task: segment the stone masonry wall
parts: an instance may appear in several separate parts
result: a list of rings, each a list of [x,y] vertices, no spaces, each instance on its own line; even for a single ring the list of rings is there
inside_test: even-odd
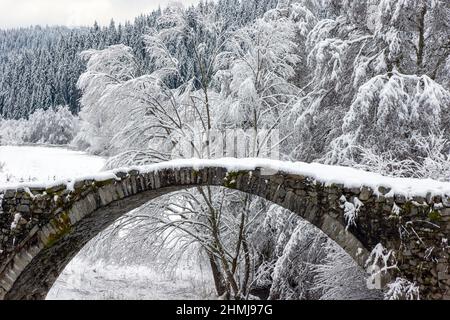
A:
[[[343,248],[363,267],[372,250],[381,244],[385,249],[384,253],[391,251],[389,278],[402,277],[416,283],[420,287],[422,299],[450,299],[449,252],[448,240],[450,231],[450,202],[448,198],[428,196],[409,199],[391,193],[389,189],[381,187],[377,191],[366,187],[356,188],[347,188],[342,185],[327,186],[308,177],[279,172],[264,176],[259,169],[234,172],[228,172],[225,168],[215,167],[196,170],[190,168],[170,169],[142,173],[136,170],[116,173],[116,178],[102,181],[86,180],[76,182],[72,191],[64,185],[45,188],[6,190],[3,195],[2,210],[0,214],[0,298],[11,299],[42,299],[71,258],[91,239],[125,213],[161,195],[187,188],[209,185],[235,189],[262,197],[298,214],[322,230]]]

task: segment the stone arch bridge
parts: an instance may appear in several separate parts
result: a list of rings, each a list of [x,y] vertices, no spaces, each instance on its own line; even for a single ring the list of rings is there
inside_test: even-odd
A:
[[[372,252],[371,262],[383,265],[381,255],[390,252],[389,278],[402,277],[420,286],[421,299],[450,299],[449,254],[448,238],[450,229],[450,184],[421,180],[384,178],[378,175],[347,168],[301,163],[291,163],[259,159],[221,159],[216,160],[176,160],[144,167],[120,170],[47,186],[20,186],[0,192],[3,198],[0,214],[0,299],[44,299],[54,282],[67,264],[88,241],[111,224],[122,215],[159,196],[183,189],[201,186],[220,186],[237,190],[261,197],[294,212],[319,228],[338,244],[364,268]]]

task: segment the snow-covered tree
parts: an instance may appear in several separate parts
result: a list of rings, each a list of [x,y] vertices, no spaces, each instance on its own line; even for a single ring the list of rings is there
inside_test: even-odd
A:
[[[366,281],[367,275],[345,251],[314,226],[292,213],[275,205],[271,205],[264,219],[254,236],[256,247],[260,261],[255,276],[253,287],[257,292],[265,293],[261,294],[261,298],[284,299],[292,300],[305,299],[339,300],[346,299],[382,299],[382,293],[378,290],[369,290]]]
[[[344,250],[331,241],[329,239],[322,249],[326,252],[326,258],[318,264],[314,266],[314,271],[316,272],[315,283],[314,282],[315,289],[321,292],[320,300],[379,300],[383,298],[381,290],[371,289],[368,288],[368,276]]]
[[[130,48],[123,45],[115,45],[102,50],[89,50],[82,53],[82,57],[88,60],[86,72],[81,75],[78,81],[78,86],[83,93],[81,101],[82,109],[80,113],[81,125],[81,130],[74,143],[88,148],[92,153],[107,153],[110,147],[109,142],[115,134],[117,130],[114,126],[115,117],[122,110],[117,110],[110,103],[107,98],[112,95],[116,96],[116,90],[125,82],[132,79],[136,76],[137,68],[133,55]]]
[[[320,292],[314,287],[316,273],[314,268],[316,264],[320,263],[325,257],[325,252],[322,247],[326,242],[326,236],[318,232],[313,226],[306,222],[302,221],[297,225],[283,249],[283,253],[276,260],[272,275],[272,280],[269,299],[282,300],[317,300],[320,296]]]
[[[376,154],[391,152],[396,159],[403,160],[410,158],[415,159],[422,154],[413,141],[419,136],[426,137],[439,132],[447,134],[450,124],[448,115],[450,104],[450,92],[425,75],[418,77],[395,73],[390,76],[386,75],[376,76],[360,87],[353,103],[344,118],[342,128],[342,135],[331,143],[331,150],[327,157],[328,161],[332,163],[343,163],[346,159],[358,161],[359,148],[371,149]]]
[[[448,22],[450,18],[448,1],[399,1],[383,0],[379,1],[362,1],[328,2],[325,18],[318,13],[318,21],[305,40],[310,52],[305,67],[299,68],[309,79],[298,102],[292,110],[292,118],[298,129],[297,149],[292,156],[297,159],[322,161],[333,163],[357,165],[368,161],[363,155],[370,154],[397,161],[402,168],[402,161],[420,162],[427,156],[416,147],[414,141],[438,135],[448,129],[447,111],[449,92],[446,62],[449,58],[448,42],[449,34]]]
[[[257,130],[265,127],[269,129],[282,128],[282,123],[287,117],[286,112],[298,93],[298,88],[289,82],[295,75],[294,67],[300,60],[296,53],[295,34],[295,24],[291,19],[282,17],[271,18],[270,11],[265,18],[257,20],[254,24],[234,32],[227,44],[227,51],[222,54],[221,64],[228,67],[221,70],[217,80],[220,84],[221,94],[223,101],[219,108],[227,110],[220,120],[222,126],[229,127],[252,128]]]
[[[414,283],[402,278],[398,278],[388,285],[388,289],[385,295],[385,300],[420,300],[420,290],[418,286]]]
[[[0,144],[12,144],[35,143],[47,144],[66,145],[72,141],[78,129],[78,118],[71,113],[68,107],[60,106],[54,109],[45,110],[39,109],[30,115],[28,120],[23,119],[17,120],[0,120]]]

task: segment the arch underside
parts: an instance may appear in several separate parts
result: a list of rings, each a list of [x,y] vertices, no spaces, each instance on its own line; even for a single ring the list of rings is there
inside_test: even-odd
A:
[[[28,264],[5,297],[5,299],[44,299],[59,276],[67,265],[88,242],[101,232],[107,228],[123,215],[160,196],[179,190],[178,188],[164,188],[164,190],[151,190],[127,197],[125,200],[115,201],[90,213],[74,225],[70,233],[66,235],[51,247],[42,249],[40,253]]]
[[[177,191],[202,186],[213,186],[229,188],[261,197],[297,214],[320,229],[345,250],[360,266],[364,266],[369,252],[379,240],[379,230],[371,230],[372,226],[368,223],[346,230],[344,214],[339,199],[344,195],[349,199],[359,194],[357,190],[344,189],[340,186],[326,186],[306,177],[279,173],[264,177],[259,169],[236,172],[229,172],[224,168],[208,168],[197,170],[190,168],[160,170],[156,172],[140,173],[135,171],[119,174],[120,178],[98,182],[86,181],[75,184],[75,190],[59,190],[60,197],[69,200],[55,205],[49,205],[53,212],[47,216],[46,221],[40,221],[33,236],[25,237],[8,257],[8,262],[4,264],[0,255],[0,281],[3,288],[3,295],[0,287],[0,298],[9,299],[44,299],[61,272],[74,256],[94,237],[113,223],[123,215],[159,197]],[[50,230],[61,229],[63,233],[57,236]],[[52,203],[52,194],[45,196],[47,203]],[[15,210],[6,206],[7,211]]]

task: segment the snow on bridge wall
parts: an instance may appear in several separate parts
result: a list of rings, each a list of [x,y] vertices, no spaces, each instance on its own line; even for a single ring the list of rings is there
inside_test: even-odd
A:
[[[63,269],[86,243],[124,214],[162,195],[183,189],[209,185],[226,187],[262,197],[296,213],[319,228],[338,244],[363,267],[374,248],[380,248],[379,244],[394,253],[396,268],[389,269],[390,277],[403,277],[420,285],[421,297],[425,299],[450,299],[449,254],[448,238],[450,231],[450,184],[428,180],[396,179],[346,168],[302,163],[294,163],[256,159],[219,159],[215,160],[181,160],[162,163],[146,167],[123,169],[50,185],[23,185],[3,191],[2,213],[0,209],[0,299],[43,299]]]

